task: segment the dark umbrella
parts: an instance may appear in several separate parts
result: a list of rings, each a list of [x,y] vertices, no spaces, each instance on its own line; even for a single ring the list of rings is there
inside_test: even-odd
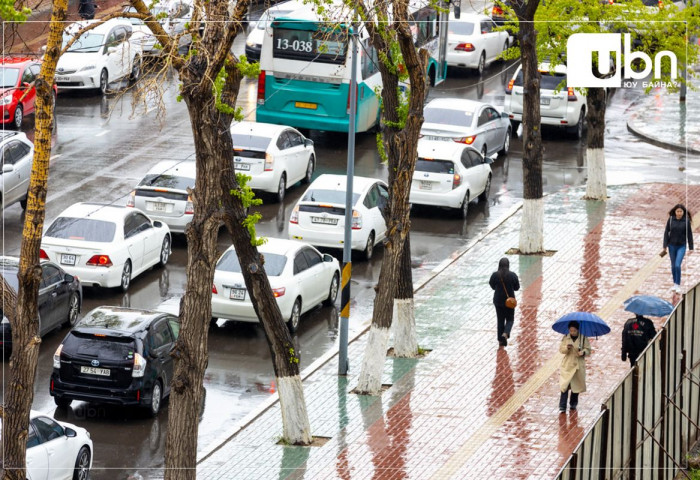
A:
[[[669,315],[673,311],[674,307],[671,303],[659,297],[648,295],[636,295],[624,301],[625,310],[635,314],[661,317]]]
[[[611,330],[609,326],[597,315],[587,312],[572,312],[563,316],[552,325],[553,330],[564,335],[568,335],[568,323],[571,321],[577,321],[579,324],[579,331],[581,335],[589,337],[594,336],[598,336],[608,334]]]

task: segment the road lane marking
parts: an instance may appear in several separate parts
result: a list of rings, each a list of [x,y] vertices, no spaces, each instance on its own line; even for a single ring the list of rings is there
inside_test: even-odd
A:
[[[98,137],[102,136],[110,132],[110,130],[105,130],[101,131],[102,132],[96,134],[95,136]]]

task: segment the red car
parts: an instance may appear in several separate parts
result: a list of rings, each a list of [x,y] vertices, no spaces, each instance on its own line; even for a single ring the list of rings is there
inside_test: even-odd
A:
[[[35,80],[39,74],[41,62],[36,59],[24,57],[0,57],[0,110],[1,114],[0,119],[1,124],[11,124],[15,129],[20,129],[24,116],[34,113],[36,93],[35,88]],[[54,102],[58,89],[54,83]]]

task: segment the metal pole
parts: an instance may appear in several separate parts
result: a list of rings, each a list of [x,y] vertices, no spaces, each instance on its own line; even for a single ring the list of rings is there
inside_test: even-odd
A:
[[[341,311],[339,341],[339,375],[346,375],[348,371],[348,327],[350,311],[351,250],[352,240],[352,210],[355,143],[355,135],[357,92],[357,84],[356,80],[358,55],[358,26],[353,21],[352,32],[352,53],[351,76],[349,87],[350,109],[349,116],[347,170],[344,235],[341,301]],[[355,9],[352,20],[355,20],[357,13]]]

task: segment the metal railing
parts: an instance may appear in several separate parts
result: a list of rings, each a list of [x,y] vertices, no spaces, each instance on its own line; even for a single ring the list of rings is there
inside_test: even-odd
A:
[[[557,475],[556,480],[672,480],[685,464],[687,452],[700,435],[700,283],[686,294],[669,317],[655,338],[637,360],[636,366],[632,368],[601,407],[600,415]]]

